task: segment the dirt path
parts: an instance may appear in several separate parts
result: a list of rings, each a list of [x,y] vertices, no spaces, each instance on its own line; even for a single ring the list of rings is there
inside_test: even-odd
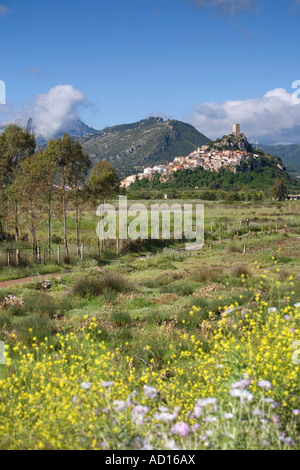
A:
[[[0,282],[0,288],[1,288],[5,289],[15,285],[19,285],[33,282],[39,277],[40,280],[52,279],[60,277],[62,273],[55,273],[51,274],[47,274],[39,276],[23,278],[22,279],[18,279]]]

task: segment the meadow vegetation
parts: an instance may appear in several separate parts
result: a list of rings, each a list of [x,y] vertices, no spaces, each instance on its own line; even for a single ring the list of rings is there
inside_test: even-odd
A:
[[[300,203],[224,205],[221,213],[219,203],[212,203],[206,207],[205,246],[198,252],[180,251],[181,243],[155,247],[150,243],[124,245],[123,255],[117,258],[114,245],[108,244],[101,257],[88,249],[84,261],[72,256],[68,263],[54,264],[60,272],[49,290],[43,290],[39,275],[30,283],[0,288],[0,340],[6,344],[6,365],[0,365],[0,449],[195,449],[299,449],[300,277]],[[93,244],[92,215],[87,213],[82,216],[83,236]],[[21,274],[22,267],[1,268],[2,278]],[[48,265],[34,265],[37,272]]]

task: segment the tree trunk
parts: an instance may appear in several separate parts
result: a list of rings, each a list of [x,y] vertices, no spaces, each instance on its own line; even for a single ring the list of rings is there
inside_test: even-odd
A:
[[[64,236],[65,252],[68,257],[69,252],[68,250],[67,233],[67,228],[66,211],[66,195],[65,184],[64,182],[63,191],[63,204],[64,222]]]
[[[2,221],[0,218],[0,241],[4,241],[5,239],[5,234],[4,234]]]
[[[18,243],[19,235],[19,231],[18,224],[19,226],[18,215],[18,205],[16,202],[15,207],[15,242]]]
[[[48,201],[48,254],[50,260],[51,254],[51,196],[49,196]]]
[[[76,218],[76,234],[77,252],[79,256],[80,254],[80,248],[79,231],[79,211],[78,202],[78,198],[77,189],[76,192],[75,200]]]

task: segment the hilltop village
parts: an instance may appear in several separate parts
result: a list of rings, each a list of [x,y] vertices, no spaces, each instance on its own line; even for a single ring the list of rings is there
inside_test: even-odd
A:
[[[195,170],[200,167],[207,171],[218,171],[223,168],[234,173],[237,173],[237,166],[246,161],[252,156],[254,159],[259,158],[259,154],[253,153],[252,147],[248,142],[246,136],[240,132],[240,124],[234,124],[232,135],[225,136],[211,144],[203,146],[197,149],[187,156],[178,156],[170,163],[166,165],[158,165],[144,169],[143,173],[139,173],[134,175],[130,175],[121,182],[121,187],[127,188],[137,180],[147,179],[152,180],[157,173],[161,175],[161,181],[165,181],[169,179],[174,172],[188,170]]]

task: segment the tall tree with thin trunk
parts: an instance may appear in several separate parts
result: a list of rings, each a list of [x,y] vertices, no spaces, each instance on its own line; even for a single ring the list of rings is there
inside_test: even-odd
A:
[[[22,210],[23,216],[26,220],[28,229],[31,235],[33,255],[36,253],[37,241],[37,232],[42,222],[42,217],[44,210],[44,202],[42,198],[42,190],[44,182],[42,178],[40,159],[39,155],[35,154],[34,156],[23,161],[20,165],[20,169],[15,177],[14,181],[10,187],[10,191],[18,195],[18,202]]]
[[[47,202],[47,214],[48,236],[48,253],[49,259],[51,256],[51,239],[52,231],[51,227],[52,217],[52,204],[54,196],[57,190],[56,189],[55,184],[58,172],[58,157],[54,140],[50,140],[44,152],[39,155],[39,163],[41,178],[43,182],[42,193],[45,198]]]
[[[97,162],[92,171],[87,183],[87,189],[90,195],[90,197],[95,204],[103,202],[106,199],[110,198],[118,193],[120,184],[118,178],[116,169],[106,160],[102,160]]]
[[[55,142],[56,151],[58,158],[58,176],[62,191],[63,208],[64,228],[64,243],[67,256],[69,252],[68,248],[67,231],[67,191],[73,190],[77,192],[80,185],[84,183],[86,177],[91,166],[91,161],[89,156],[83,149],[80,143],[77,142],[65,133],[62,138],[58,138]],[[75,200],[76,210],[76,220],[77,242],[79,245],[79,227],[78,206],[79,200],[76,196]]]
[[[106,160],[101,160],[103,161],[98,161],[92,171],[87,183],[87,192],[94,205],[104,203],[105,199],[109,199],[118,193],[120,184],[118,178],[116,169]],[[100,241],[98,238],[98,250],[100,246]]]
[[[36,145],[34,136],[27,131],[16,125],[9,125],[0,136],[0,191],[2,194],[0,199],[5,199],[5,194],[10,185],[12,184],[18,172],[19,172],[21,163],[27,158],[33,155],[35,151]],[[19,221],[18,198],[10,191],[10,202],[13,207],[15,224],[15,238],[17,243],[19,236]],[[0,217],[0,225],[2,228],[2,221]],[[2,229],[1,227],[0,234]]]

